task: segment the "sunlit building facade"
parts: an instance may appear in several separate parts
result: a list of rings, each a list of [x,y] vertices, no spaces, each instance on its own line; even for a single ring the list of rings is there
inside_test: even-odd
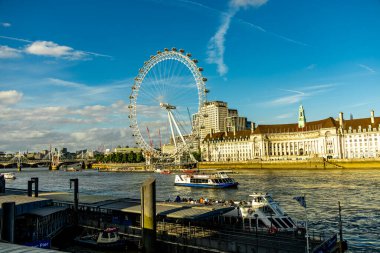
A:
[[[375,158],[380,156],[380,118],[374,116],[374,111],[371,111],[371,116],[368,118],[344,120],[342,112],[337,119],[331,117],[317,121],[307,122],[304,110],[300,105],[298,116],[298,123],[290,124],[264,125],[260,125],[256,127],[253,122],[251,130],[235,131],[227,131],[209,134],[204,138],[201,145],[202,157],[205,161],[245,161],[258,159],[265,160],[294,160],[315,158],[320,157],[337,159],[342,158],[352,159],[355,158]]]

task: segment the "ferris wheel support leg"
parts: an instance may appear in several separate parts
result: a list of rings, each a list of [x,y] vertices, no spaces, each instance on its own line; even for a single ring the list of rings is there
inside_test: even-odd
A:
[[[176,140],[175,141],[175,136],[171,120],[171,113],[168,109],[168,118],[170,125],[172,136],[175,147],[177,147]]]
[[[169,113],[171,118],[172,118],[174,125],[180,136],[183,143],[186,144],[186,143],[182,134],[175,120],[173,115],[172,114],[170,110]]]

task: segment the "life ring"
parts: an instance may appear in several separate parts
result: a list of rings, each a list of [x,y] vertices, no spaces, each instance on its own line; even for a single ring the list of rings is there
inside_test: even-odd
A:
[[[248,210],[248,214],[251,215],[252,215],[253,211],[252,208],[249,208]]]
[[[298,227],[296,230],[296,235],[300,236],[304,236],[306,233],[306,229],[303,227]]]
[[[276,234],[278,230],[276,227],[273,226],[269,228],[268,231],[269,234]]]

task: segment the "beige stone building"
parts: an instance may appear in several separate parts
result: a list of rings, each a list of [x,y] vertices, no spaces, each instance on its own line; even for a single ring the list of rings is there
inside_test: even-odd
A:
[[[227,131],[209,134],[204,138],[201,144],[202,158],[207,161],[245,161],[257,159],[268,160],[289,160],[308,159],[316,157],[333,158],[368,158],[379,157],[380,153],[380,118],[375,116],[372,110],[370,118],[344,120],[342,112],[337,119],[331,117],[317,121],[307,122],[304,110],[300,105],[299,112],[298,123],[290,124],[264,125],[260,125],[256,127],[253,123],[251,130],[235,131]]]

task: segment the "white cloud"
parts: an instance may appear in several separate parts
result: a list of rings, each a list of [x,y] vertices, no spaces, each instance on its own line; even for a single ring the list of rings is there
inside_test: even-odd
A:
[[[226,13],[223,13],[222,18],[222,22],[214,36],[210,40],[208,44],[208,56],[207,63],[216,63],[218,73],[222,76],[228,72],[228,66],[224,63],[225,41],[225,37],[230,26],[231,20],[235,15],[241,8],[256,7],[260,7],[268,1],[266,0],[231,0],[229,4],[229,8]]]
[[[372,68],[366,65],[362,64],[358,64],[358,66],[370,72],[371,73],[376,73],[376,71]]]
[[[291,113],[287,113],[285,114],[277,115],[276,118],[279,119],[286,119],[291,117],[294,115]]]
[[[0,23],[2,27],[6,27],[6,28],[11,26],[11,24],[7,22],[2,22],[4,23]]]
[[[85,53],[81,51],[77,51],[70,47],[66,46],[59,45],[51,41],[36,41],[26,46],[25,51],[30,54],[44,56],[48,56],[60,58],[61,57],[67,59],[74,60],[83,59],[86,55]]]
[[[18,103],[21,99],[23,95],[22,93],[15,90],[9,90],[7,91],[0,91],[0,105],[3,104],[7,105],[14,104]]]
[[[236,8],[241,8],[241,7],[245,8],[252,7],[259,7],[265,4],[269,0],[231,0],[230,3],[230,5]]]
[[[0,46],[0,59],[11,58],[17,58],[21,57],[21,51],[17,49],[6,46]]]
[[[306,69],[307,70],[311,70],[315,69],[316,65],[317,64],[311,64],[307,66]]]
[[[304,99],[308,97],[314,96],[318,94],[326,92],[332,89],[332,88],[337,85],[332,83],[333,84],[325,84],[306,86],[303,87],[298,90],[281,89],[279,89],[288,93],[293,93],[290,95],[288,94],[279,98],[270,101],[265,103],[264,104],[268,106],[280,106],[292,104],[299,103]]]

